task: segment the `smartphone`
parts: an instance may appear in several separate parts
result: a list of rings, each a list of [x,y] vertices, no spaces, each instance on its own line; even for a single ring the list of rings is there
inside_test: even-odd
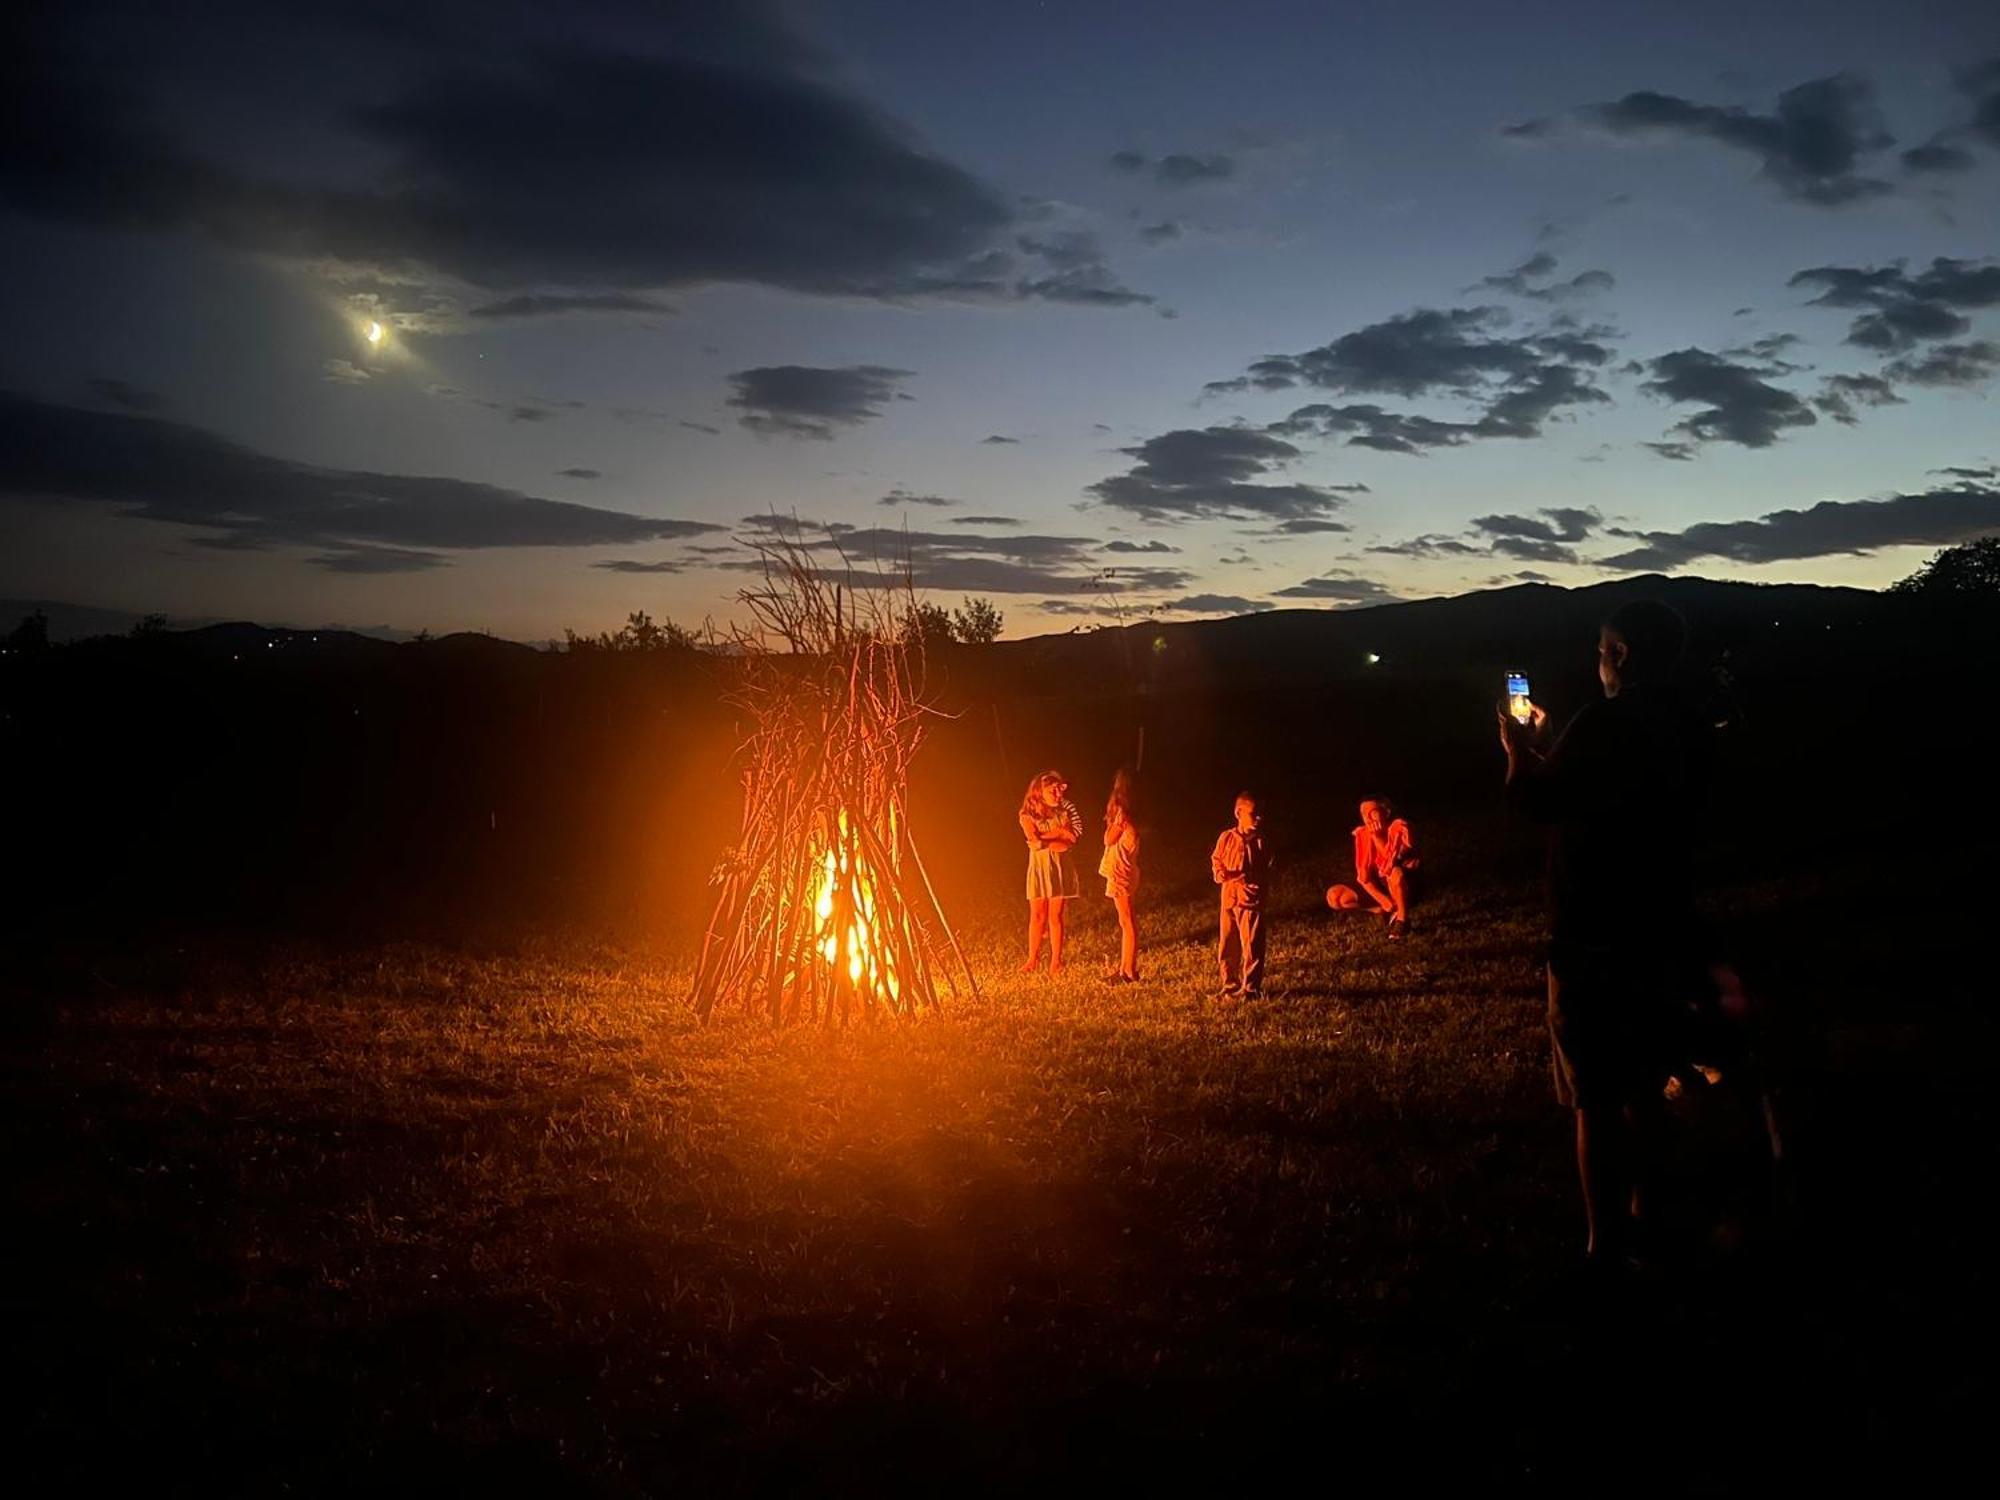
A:
[[[1518,722],[1525,724],[1532,720],[1529,679],[1522,673],[1509,671],[1506,681],[1508,714]]]

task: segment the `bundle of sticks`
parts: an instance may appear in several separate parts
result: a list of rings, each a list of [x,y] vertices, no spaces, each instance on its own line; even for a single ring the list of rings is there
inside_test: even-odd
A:
[[[846,558],[832,570],[792,527],[772,525],[754,541],[764,563],[762,584],[738,594],[751,619],[731,632],[736,669],[726,696],[755,726],[737,752],[744,794],[741,835],[716,867],[711,883],[719,887],[695,975],[691,1003],[704,1019],[719,1005],[739,1005],[781,1024],[840,1021],[882,1010],[901,1016],[939,1003],[938,975],[957,993],[960,974],[975,995],[977,984],[939,904],[911,833],[907,808],[908,771],[925,727],[923,648],[919,632],[907,628],[914,600],[907,576],[856,589]]]

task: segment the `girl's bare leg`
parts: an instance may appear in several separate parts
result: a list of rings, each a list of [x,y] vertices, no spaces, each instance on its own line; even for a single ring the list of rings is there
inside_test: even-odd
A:
[[[1050,901],[1044,897],[1029,900],[1028,951],[1027,959],[1021,966],[1021,972],[1032,972],[1037,966],[1042,945],[1044,931],[1049,924]],[[1060,951],[1058,939],[1057,955]]]
[[[1393,918],[1407,922],[1406,878],[1403,870],[1399,867],[1391,870],[1387,878],[1388,891],[1393,903]]]
[[[1118,893],[1113,899],[1120,925],[1120,953],[1119,974],[1127,980],[1137,980],[1139,976],[1137,965],[1137,935],[1133,899],[1130,893]]]
[[[1064,922],[1064,911],[1067,903],[1064,897],[1052,897],[1047,901],[1048,917],[1048,927],[1051,957],[1050,973],[1060,973],[1064,967],[1063,953],[1065,933]]]

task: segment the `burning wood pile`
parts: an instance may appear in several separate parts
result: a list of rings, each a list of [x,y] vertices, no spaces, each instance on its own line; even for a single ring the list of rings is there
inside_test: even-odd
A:
[[[908,770],[923,732],[923,650],[918,634],[904,629],[912,601],[908,586],[860,589],[834,582],[792,528],[771,527],[757,545],[764,561],[764,583],[739,595],[753,622],[733,632],[740,673],[727,696],[756,726],[738,751],[744,790],[742,832],[711,878],[719,888],[694,979],[692,1004],[705,1020],[718,1005],[740,1005],[782,1024],[841,1021],[882,1009],[901,1016],[938,1003],[937,974],[956,992],[960,972],[976,994],[977,987],[935,896],[909,829],[906,794]]]

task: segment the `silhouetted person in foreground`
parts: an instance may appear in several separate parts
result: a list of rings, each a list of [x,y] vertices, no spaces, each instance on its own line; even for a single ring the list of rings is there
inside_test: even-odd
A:
[[[1237,795],[1233,808],[1235,823],[1221,833],[1211,854],[1211,876],[1221,889],[1218,952],[1221,1001],[1259,998],[1262,988],[1266,949],[1264,909],[1272,862],[1255,796],[1246,790]]]
[[[1544,749],[1547,714],[1537,706],[1526,726],[1499,712],[1510,802],[1531,820],[1551,827],[1548,1010],[1557,1097],[1575,1110],[1577,1155],[1588,1228],[1587,1256],[1598,1265],[1617,1264],[1632,1250],[1668,1075],[1684,1054],[1682,1025],[1688,997],[1699,986],[1690,846],[1707,780],[1702,726],[1669,685],[1685,645],[1686,627],[1677,612],[1655,601],[1635,601],[1616,610],[1600,630],[1597,664],[1605,698],[1580,710],[1551,748]]]

